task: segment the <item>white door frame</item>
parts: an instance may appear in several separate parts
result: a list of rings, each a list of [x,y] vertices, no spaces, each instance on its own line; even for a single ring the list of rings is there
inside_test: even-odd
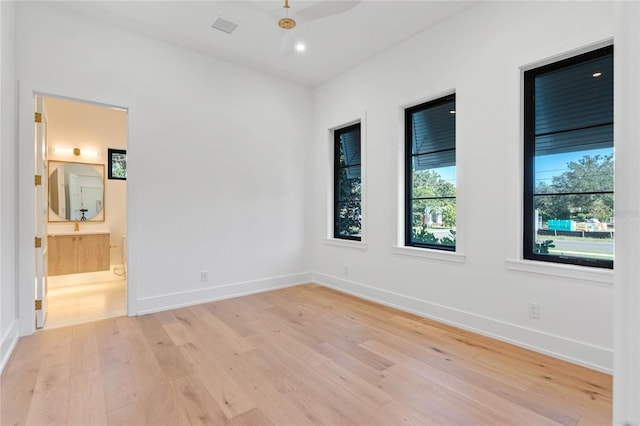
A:
[[[35,211],[33,195],[34,163],[35,155],[33,141],[35,137],[33,119],[35,108],[34,99],[36,95],[41,96],[58,98],[102,106],[121,108],[127,111],[127,144],[128,164],[131,156],[131,145],[132,101],[90,88],[66,87],[50,83],[37,83],[21,80],[18,84],[18,211],[17,249],[18,318],[20,336],[32,335],[35,331],[35,308],[34,299],[35,257],[33,244],[35,233],[33,216]],[[136,301],[137,288],[135,256],[129,255],[127,261],[127,314],[131,316],[137,314]],[[132,227],[134,214],[130,207],[132,198],[128,189],[127,194],[127,253],[135,253],[136,230]],[[132,173],[128,170],[128,188]]]
[[[37,96],[35,104],[37,113],[41,114],[41,123],[34,122],[35,132],[37,135],[34,145],[36,151],[35,156],[36,161],[34,166],[36,173],[41,175],[41,184],[34,187],[34,204],[35,208],[34,217],[34,225],[37,237],[41,237],[41,243],[40,248],[35,249],[36,266],[35,283],[35,293],[36,300],[41,300],[41,309],[36,311],[35,321],[36,323],[36,328],[42,328],[46,320],[48,309],[48,255],[47,251],[48,243],[47,236],[48,214],[47,210],[48,206],[48,169],[47,116],[44,104],[44,97]]]

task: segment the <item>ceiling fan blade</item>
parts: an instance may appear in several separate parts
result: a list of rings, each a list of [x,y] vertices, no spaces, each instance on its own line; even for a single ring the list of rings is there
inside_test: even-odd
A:
[[[324,0],[310,7],[302,9],[294,14],[293,18],[301,22],[319,19],[345,12],[357,6],[363,0]]]

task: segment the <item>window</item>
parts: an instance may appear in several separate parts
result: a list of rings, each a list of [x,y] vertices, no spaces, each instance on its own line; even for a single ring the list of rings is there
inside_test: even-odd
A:
[[[126,150],[108,148],[108,179],[126,180],[127,176],[127,163]]]
[[[406,109],[405,114],[405,203],[405,245],[419,247],[455,251],[456,227],[456,117],[455,95],[450,95],[439,99]]]
[[[361,241],[361,157],[361,127],[359,123],[334,131],[334,238],[354,240]]]
[[[608,268],[613,268],[614,252],[614,184],[613,129],[613,47],[611,46],[524,72],[524,206],[523,227],[524,259]]]

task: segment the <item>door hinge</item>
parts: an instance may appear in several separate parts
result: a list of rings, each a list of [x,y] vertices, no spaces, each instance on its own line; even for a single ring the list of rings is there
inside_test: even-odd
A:
[[[35,179],[34,180],[35,186],[39,186],[42,185],[42,176],[40,175],[35,175]]]
[[[42,310],[42,300],[35,300],[35,310]]]
[[[42,121],[42,113],[38,112],[35,112],[34,122],[35,121],[37,123],[41,123]]]
[[[42,238],[40,237],[35,237],[35,248],[41,248],[42,246]]]

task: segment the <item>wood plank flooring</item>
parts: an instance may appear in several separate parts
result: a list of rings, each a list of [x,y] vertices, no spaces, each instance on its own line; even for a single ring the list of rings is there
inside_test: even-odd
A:
[[[1,425],[63,425],[338,425],[606,425],[611,423],[611,377],[607,375],[335,291],[311,284],[137,317],[119,317],[73,326],[41,331],[20,340],[1,378]]]

